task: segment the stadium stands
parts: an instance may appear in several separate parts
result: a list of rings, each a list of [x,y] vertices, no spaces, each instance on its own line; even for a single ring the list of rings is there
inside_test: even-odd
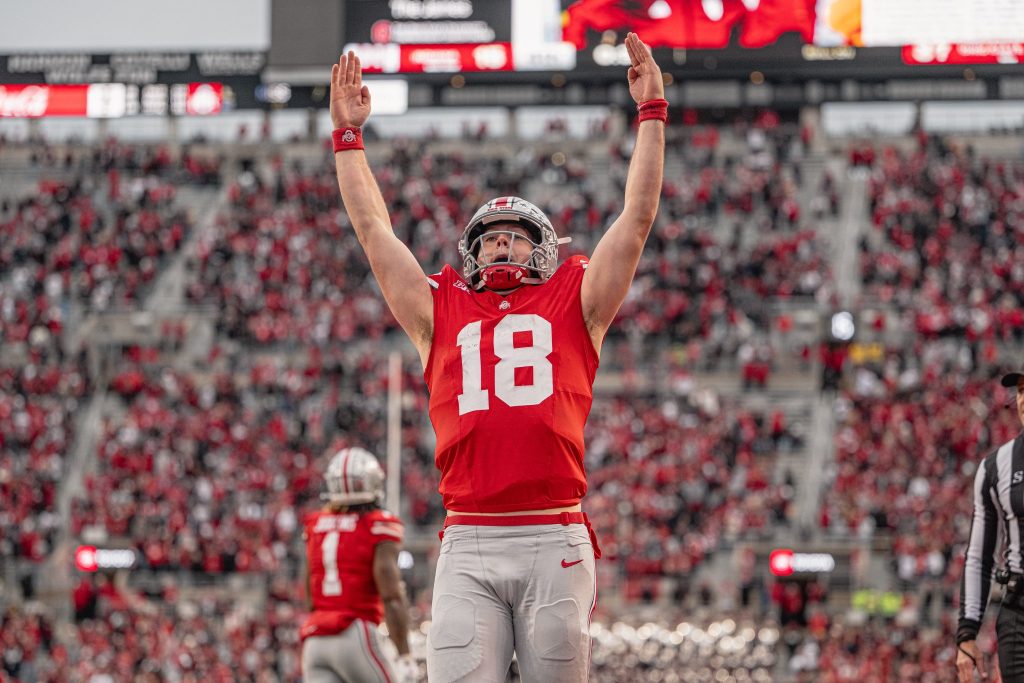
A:
[[[897,629],[882,620],[859,623],[839,597],[801,605],[805,627],[775,626],[782,597],[764,612],[683,625],[614,623],[615,614],[595,625],[594,680],[813,680],[931,680],[952,657],[949,619],[970,512],[965,496],[976,459],[1019,429],[993,392],[992,375],[1024,336],[1020,163],[982,156],[956,140],[914,139],[887,147],[860,144],[809,162],[809,140],[792,125],[672,129],[662,214],[607,345],[587,434],[588,510],[604,546],[600,594],[618,609],[699,602],[704,572],[732,571],[728,555],[740,542],[766,547],[781,539],[873,544],[876,578],[901,590],[908,604]],[[315,504],[322,458],[342,442],[385,450],[386,352],[404,347],[339,204],[333,168],[320,149],[266,150],[236,166],[211,149],[139,147],[108,141],[89,147],[37,147],[26,160],[34,191],[0,199],[0,490],[0,556],[40,568],[66,562],[60,540],[134,548],[140,561],[134,581],[75,578],[73,621],[31,601],[39,582],[6,608],[0,628],[6,676],[27,680],[120,680],[130,672],[151,681],[160,673],[182,680],[297,680],[297,518]],[[510,150],[499,140],[460,153],[444,140],[373,143],[370,152],[397,232],[429,271],[455,258],[455,241],[468,214],[493,193],[537,195],[574,252],[586,252],[618,211],[629,136],[561,149],[544,140]],[[835,370],[836,396],[824,488],[812,498],[817,525],[800,526],[800,492],[814,438],[810,416],[821,392],[809,370],[820,363],[812,342],[791,332],[795,316],[825,317],[839,303],[834,243],[847,161],[869,173],[859,268],[862,299],[851,304],[886,312],[855,343],[878,342],[882,351],[866,360],[856,353]],[[402,505],[417,563],[428,564],[442,517],[419,361],[407,353],[403,370]],[[94,339],[80,322],[102,323],[121,311],[144,313],[155,282],[178,267],[183,275],[177,322],[163,325],[160,344]],[[80,442],[83,406],[96,396],[103,398],[81,490],[67,485],[69,455]],[[184,193],[197,187],[224,192],[201,225]],[[428,621],[429,584],[410,577],[419,621]],[[257,601],[239,604],[228,576],[255,581]],[[70,497],[70,525],[56,514],[61,493]],[[212,321],[212,338],[198,343],[199,316]]]

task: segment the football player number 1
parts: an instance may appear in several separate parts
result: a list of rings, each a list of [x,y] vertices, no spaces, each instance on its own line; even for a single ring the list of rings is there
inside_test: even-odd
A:
[[[553,378],[552,363],[546,358],[552,351],[552,328],[548,321],[537,315],[508,314],[496,325],[493,332],[493,348],[498,360],[494,368],[494,394],[509,406],[522,406],[539,404],[553,393]],[[458,397],[460,415],[489,408],[489,392],[482,387],[481,338],[482,321],[476,321],[466,325],[457,335],[457,344],[461,350],[463,391]],[[532,380],[530,384],[516,385],[516,372],[517,368],[532,368]],[[514,347],[513,338],[516,332],[529,332],[532,336],[531,346]]]

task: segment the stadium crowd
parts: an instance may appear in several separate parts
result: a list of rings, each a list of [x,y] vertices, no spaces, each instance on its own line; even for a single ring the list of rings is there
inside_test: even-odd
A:
[[[205,364],[188,370],[175,366],[169,349],[127,347],[117,373],[102,384],[123,402],[103,415],[95,472],[86,477],[85,496],[72,502],[72,536],[135,546],[144,568],[166,573],[266,575],[273,588],[259,610],[212,597],[178,602],[172,580],[165,595],[145,599],[103,577],[85,581],[75,593],[77,624],[67,631],[33,609],[7,608],[0,623],[4,680],[121,680],[131,671],[145,680],[233,680],[295,680],[299,588],[293,585],[298,517],[315,502],[324,457],[348,439],[382,453],[387,380],[378,343],[395,329],[339,206],[333,169],[270,159],[267,174],[245,171],[228,186],[227,207],[189,257],[188,302],[215,305],[219,336]],[[655,372],[671,374],[674,396],[599,395],[587,427],[588,509],[608,557],[626,577],[627,600],[657,600],[661,576],[684,579],[724,542],[768,534],[791,519],[793,482],[775,471],[778,454],[802,448],[804,436],[781,408],[755,408],[691,387],[690,372],[742,365],[747,386],[764,385],[777,349],[767,345],[767,332],[785,324],[764,301],[800,297],[830,305],[835,296],[827,259],[810,222],[837,210],[835,180],[826,174],[818,208],[800,207],[800,137],[767,126],[748,131],[742,152],[724,151],[714,128],[675,134],[688,143],[671,152],[663,210],[611,339],[605,366]],[[949,613],[970,520],[966,494],[977,459],[1020,429],[993,393],[996,345],[1024,340],[1024,239],[1020,205],[1024,176],[1021,164],[994,162],[937,139],[914,151],[858,149],[858,162],[869,169],[872,234],[862,241],[861,275],[867,295],[914,316],[913,335],[872,361],[848,363],[836,410],[835,461],[820,513],[821,529],[840,536],[891,535],[894,572],[905,589],[926,588],[906,625],[844,623],[815,607],[803,634],[792,638],[791,669],[802,680],[938,680],[951,653],[951,625],[922,603],[934,599]],[[69,315],[139,307],[161,269],[178,253],[191,228],[175,187],[219,183],[222,162],[160,148],[139,148],[110,141],[74,157],[39,151],[38,168],[71,170],[73,179],[41,183],[36,195],[0,206],[0,342],[14,354],[0,363],[0,498],[0,558],[46,559],[60,523],[53,507],[80,409],[96,386],[80,351],[65,349]],[[582,157],[557,160],[539,146],[508,161],[486,155],[425,154],[419,143],[397,142],[374,165],[397,232],[428,270],[453,259],[464,218],[493,193],[529,193],[532,168],[564,192],[551,200],[552,220],[584,252],[619,209]],[[665,627],[595,631],[594,680],[615,680],[640,669],[652,680],[705,680],[716,668],[755,682],[777,662],[768,642],[733,637],[720,653]],[[442,521],[423,383],[417,364],[403,371],[403,489],[411,526],[433,530]],[[608,175],[616,194],[627,156],[613,154]],[[685,661],[717,658],[708,668],[686,668]]]
[[[99,442],[97,473],[86,478],[86,497],[73,503],[73,533],[131,542],[149,568],[186,569],[217,574],[237,572],[274,572],[295,553],[299,515],[316,499],[323,461],[337,432],[355,435],[377,445],[382,444],[384,426],[377,417],[383,410],[384,393],[376,386],[387,382],[374,372],[373,359],[344,357],[338,349],[326,358],[314,347],[308,356],[286,365],[280,358],[218,357],[209,372],[192,374],[169,369],[158,354],[142,351],[112,380],[111,387],[126,401],[123,417],[106,417]]]
[[[385,435],[380,419],[386,398],[385,364],[369,352],[360,356],[311,348],[309,354],[286,367],[279,356],[218,358],[221,368],[191,375],[169,369],[154,350],[129,349],[122,371],[111,380],[111,388],[125,400],[125,413],[104,419],[96,473],[86,478],[86,498],[74,502],[72,531],[76,537],[130,541],[150,568],[183,568],[204,572],[275,571],[290,553],[299,514],[314,498],[323,456],[346,435],[358,435],[359,442],[382,453]],[[766,412],[721,406],[716,396],[699,391],[683,399],[597,397],[587,433],[591,491],[587,506],[612,558],[622,558],[630,576],[683,575],[698,564],[723,536],[731,540],[787,521],[793,492],[791,482],[775,481],[775,453],[799,449],[803,436],[792,431],[781,408]],[[438,500],[428,425],[424,421],[426,395],[413,364],[405,370],[403,400],[410,407],[403,434],[403,480],[406,505],[414,527],[438,528],[444,515]]]
[[[41,180],[36,194],[16,203],[0,226],[3,246],[0,250],[0,275],[12,274],[12,291],[26,297],[41,297],[21,317],[36,315],[36,320],[17,320],[22,326],[31,322],[59,324],[61,319],[54,308],[66,307],[71,301],[82,302],[87,311],[100,312],[115,308],[135,308],[163,264],[180,247],[189,230],[189,219],[176,198],[176,186],[155,175],[126,176],[111,170],[106,182],[100,183],[88,175],[77,175],[66,181]]]
[[[887,147],[872,159],[869,187],[873,233],[861,242],[861,273],[867,292],[881,300],[895,303],[907,310],[916,310],[916,328],[924,336],[955,335],[971,340],[996,339],[1020,344],[1024,335],[1024,163],[1013,159],[991,159],[979,155],[969,146],[925,136],[911,152]]]
[[[764,306],[765,299],[803,297],[831,300],[830,273],[813,231],[800,226],[799,212],[787,207],[795,198],[796,161],[779,159],[760,145],[742,155],[715,157],[715,168],[700,170],[695,159],[679,159],[686,169],[678,180],[667,183],[663,219],[655,227],[629,296],[609,334],[611,340],[642,336],[647,344],[689,340],[708,363],[734,362],[739,348],[759,330],[766,331],[773,322]],[[188,290],[189,301],[216,305],[221,314],[220,330],[233,339],[254,345],[343,343],[356,339],[376,339],[396,329],[396,323],[383,306],[360,248],[340,209],[333,166],[273,158],[265,175],[246,171],[229,188],[229,207],[218,217],[216,228],[202,235],[191,263],[194,276]],[[462,224],[488,196],[530,190],[530,169],[559,190],[547,207],[558,232],[574,237],[568,253],[586,253],[620,209],[621,199],[602,200],[609,191],[587,173],[587,159],[549,153],[543,146],[523,150],[513,160],[429,151],[423,143],[391,142],[374,166],[396,232],[430,273],[454,259]],[[614,178],[625,173],[625,160],[617,158],[609,173]],[[724,217],[734,226],[729,234],[713,226]],[[784,136],[778,147],[786,149],[791,139]]]
[[[118,308],[137,309],[161,269],[181,246],[191,227],[187,213],[177,200],[177,185],[193,182],[211,182],[220,164],[193,158],[187,153],[174,160],[166,148],[147,148],[110,141],[61,155],[48,146],[33,147],[29,164],[40,171],[37,186],[32,194],[0,199],[0,344],[4,349],[0,375],[0,488],[5,504],[0,515],[0,557],[25,558],[37,563],[49,554],[59,521],[55,513],[56,492],[66,470],[64,462],[74,441],[77,416],[84,407],[94,384],[86,369],[85,351],[66,328],[71,319]]]
[[[626,582],[630,599],[657,599],[657,580],[647,580],[671,575],[682,581],[724,540],[735,541],[742,535],[748,539],[777,526],[788,524],[794,492],[791,481],[777,480],[775,457],[780,450],[799,449],[802,439],[790,431],[784,411],[759,412],[738,406],[722,406],[714,396],[708,401],[635,397],[596,399],[587,428],[589,489],[585,504],[609,560],[621,562],[619,581]]]
[[[990,159],[977,154],[969,145],[921,135],[909,149],[858,147],[857,163],[869,169],[870,231],[861,241],[861,274],[867,298],[887,304],[906,323],[903,338],[851,367],[846,388],[836,404],[835,471],[821,510],[821,525],[837,532],[869,536],[877,531],[892,536],[894,571],[904,587],[919,586],[950,601],[962,570],[962,550],[970,528],[971,508],[962,503],[969,499],[974,470],[983,455],[1018,432],[1020,426],[994,379],[1002,370],[999,346],[1019,344],[1024,334],[1024,271],[1021,248],[1024,231],[1024,165],[1011,159]],[[883,316],[876,327],[882,332],[888,323]]]
[[[154,600],[122,586],[117,586],[100,573],[94,585],[87,587],[93,594],[91,604],[78,611],[72,624],[59,624],[41,613],[10,607],[0,618],[0,639],[4,652],[0,680],[46,683],[128,681],[198,683],[205,681],[224,683],[241,680],[264,683],[301,681],[298,650],[297,612],[291,603],[270,597],[259,605],[239,602],[228,595],[211,595],[180,599],[171,583],[165,595]]]

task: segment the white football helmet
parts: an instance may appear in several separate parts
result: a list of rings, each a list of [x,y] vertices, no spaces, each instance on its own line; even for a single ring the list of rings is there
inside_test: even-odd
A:
[[[553,275],[558,263],[558,245],[572,241],[569,237],[559,238],[546,215],[535,205],[519,197],[507,196],[493,199],[479,208],[466,227],[459,243],[459,254],[463,261],[463,275],[477,290],[485,286],[494,289],[503,289],[521,284],[541,284]],[[513,222],[525,228],[532,236],[527,240],[533,248],[529,256],[524,263],[511,262],[482,265],[477,260],[483,235],[488,225],[498,222]],[[510,239],[525,239],[520,235],[509,231]],[[488,277],[488,271],[494,271],[495,277]]]
[[[355,447],[341,449],[331,459],[325,471],[327,493],[321,495],[321,499],[337,505],[356,505],[374,502],[383,506],[385,475],[376,457],[364,449]]]

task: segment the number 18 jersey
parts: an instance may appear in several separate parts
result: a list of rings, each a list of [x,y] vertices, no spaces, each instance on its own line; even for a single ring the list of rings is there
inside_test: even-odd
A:
[[[475,291],[449,266],[429,278],[433,295],[434,330],[431,350],[424,376],[430,395],[429,412],[437,437],[435,463],[441,473],[439,489],[446,509],[468,512],[509,512],[569,506],[579,503],[587,489],[584,467],[584,425],[592,404],[592,386],[599,361],[582,314],[580,288],[588,260],[577,255],[565,261],[543,285],[524,285],[504,296],[485,289]]]

